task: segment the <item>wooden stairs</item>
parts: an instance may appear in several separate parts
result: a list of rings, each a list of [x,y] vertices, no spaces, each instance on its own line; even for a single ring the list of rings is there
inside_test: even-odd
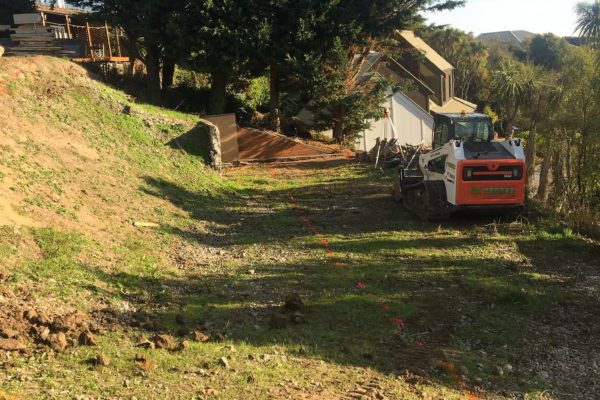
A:
[[[49,27],[42,27],[35,25],[20,25],[15,29],[14,33],[10,35],[11,40],[18,45],[11,48],[6,54],[25,56],[46,55],[61,56],[73,56],[74,52],[66,50],[57,42],[55,33],[53,28]]]

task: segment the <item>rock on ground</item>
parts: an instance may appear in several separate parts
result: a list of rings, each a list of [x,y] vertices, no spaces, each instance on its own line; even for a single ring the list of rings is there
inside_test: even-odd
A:
[[[210,338],[209,336],[200,331],[196,331],[192,333],[192,337],[194,341],[199,342],[207,342]]]
[[[102,366],[109,366],[110,364],[110,359],[106,356],[103,354],[98,354],[96,357],[96,364]]]
[[[174,341],[172,337],[168,335],[156,335],[153,339],[154,342],[157,349],[172,349],[174,346]]]
[[[286,296],[284,300],[284,308],[285,310],[290,312],[303,311],[304,307],[304,305],[303,301],[301,297],[298,293],[291,293],[287,295]]]
[[[52,349],[59,353],[65,351],[66,348],[68,344],[67,341],[65,334],[63,332],[59,332],[59,333],[51,335],[49,338],[49,343]]]
[[[79,341],[81,345],[90,346],[96,346],[97,342],[96,336],[92,333],[88,331],[82,332],[79,337]]]
[[[13,339],[0,339],[0,349],[8,351],[16,351],[23,350],[27,347],[25,345],[17,340]]]

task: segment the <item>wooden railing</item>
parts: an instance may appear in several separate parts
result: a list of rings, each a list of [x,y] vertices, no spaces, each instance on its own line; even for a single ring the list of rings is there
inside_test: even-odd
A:
[[[60,39],[77,39],[86,43],[86,57],[74,57],[72,61],[81,62],[130,62],[129,58],[123,54],[122,43],[122,34],[119,28],[110,28],[107,23],[100,25],[93,25],[88,22],[83,25],[72,24],[70,17],[66,15],[66,20],[64,24],[46,22],[46,25],[54,28],[56,37]]]

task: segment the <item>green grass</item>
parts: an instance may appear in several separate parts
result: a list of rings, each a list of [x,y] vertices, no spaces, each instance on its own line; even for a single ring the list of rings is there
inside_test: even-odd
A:
[[[7,388],[28,393],[52,393],[65,384],[74,384],[81,393],[121,396],[134,392],[138,397],[194,398],[206,385],[218,389],[220,398],[262,398],[286,379],[295,379],[299,386],[314,392],[311,381],[321,381],[331,393],[346,394],[367,377],[377,378],[390,398],[417,398],[419,393],[447,398],[467,396],[449,372],[437,366],[440,361],[455,363],[470,388],[483,387],[486,395],[510,393],[543,399],[543,390],[554,390],[553,382],[540,379],[525,361],[538,356],[532,344],[548,343],[561,344],[562,338],[547,328],[560,328],[560,323],[547,319],[558,305],[577,313],[586,311],[594,302],[573,290],[579,278],[560,268],[563,260],[584,265],[598,259],[597,246],[568,231],[554,232],[555,226],[491,223],[487,218],[457,222],[441,227],[422,223],[383,196],[388,178],[371,174],[366,168],[341,166],[322,174],[319,170],[283,170],[275,179],[266,167],[227,173],[232,189],[223,188],[220,194],[204,189],[184,188],[173,182],[149,180],[143,190],[148,196],[166,197],[185,212],[190,221],[165,216],[173,225],[152,235],[135,235],[113,249],[118,259],[107,272],[79,262],[80,254],[96,247],[92,240],[52,230],[33,230],[33,235],[44,257],[21,272],[29,279],[38,280],[52,276],[63,284],[57,296],[75,295],[77,284],[98,295],[108,297],[115,308],[124,301],[144,308],[151,316],[153,328],[177,337],[194,329],[214,330],[227,334],[225,343],[194,343],[186,352],[149,351],[147,355],[157,363],[157,369],[142,374],[133,364],[136,336],[153,332],[120,323],[121,329],[102,337],[98,348],[82,348],[44,363],[35,387],[13,382]],[[222,260],[198,269],[179,271],[159,254],[181,240],[202,247],[204,239],[225,253]],[[269,312],[287,292],[299,291],[307,303],[306,323],[279,330],[268,330]],[[288,197],[293,196],[313,226],[328,239],[337,261],[347,264],[336,268],[319,238],[305,229]],[[214,227],[201,237],[181,229],[200,219]],[[423,384],[416,385],[393,377],[405,369],[424,376]],[[109,367],[95,368],[85,362],[101,351],[113,360]],[[228,345],[236,346],[229,371],[218,365],[218,358],[228,355]],[[497,367],[512,364],[516,372],[502,376],[496,374]],[[402,330],[392,322],[396,316],[406,323]],[[185,316],[184,327],[174,321],[177,313]],[[123,388],[123,379],[129,380],[135,389]],[[269,355],[269,361],[258,361],[263,353]],[[356,282],[364,282],[365,289],[356,289]],[[246,382],[251,374],[256,383]],[[192,378],[193,384],[181,383]]]
[[[468,398],[466,387],[475,392],[480,387],[485,398],[593,398],[593,387],[576,365],[590,369],[600,328],[593,282],[600,260],[599,246],[558,223],[530,216],[526,222],[507,221],[488,216],[458,218],[441,226],[422,222],[389,199],[390,177],[365,165],[304,163],[293,167],[257,166],[226,171],[223,178],[207,170],[207,140],[195,117],[144,105],[131,105],[122,93],[100,84],[93,90],[79,88],[60,94],[69,108],[43,108],[33,95],[20,113],[36,122],[49,121],[56,127],[74,124],[87,143],[97,151],[102,164],[83,161],[67,168],[48,168],[36,160],[42,154],[59,163],[61,157],[34,143],[25,142],[28,156],[17,156],[9,146],[0,147],[1,162],[9,171],[26,206],[51,210],[77,228],[77,212],[89,208],[87,195],[97,194],[107,226],[101,225],[102,235],[89,231],[64,228],[65,224],[32,228],[0,227],[0,259],[6,260],[10,275],[3,289],[30,294],[25,299],[73,306],[96,315],[108,316],[97,347],[76,347],[52,358],[40,351],[29,357],[14,357],[0,371],[0,387],[23,398],[59,399],[72,397],[189,399],[200,398],[207,387],[215,388],[219,399],[299,398],[302,390],[318,398],[343,398],[357,387],[377,386],[389,399]],[[180,342],[193,330],[224,333],[225,342],[193,343],[187,351],[145,350],[135,347],[140,338],[166,332]],[[299,292],[306,304],[306,322],[279,330],[269,329],[269,318],[289,292]],[[82,183],[87,193],[70,207],[39,194],[40,186],[57,196],[69,196],[71,185],[93,165],[95,169]],[[141,351],[157,364],[150,372],[136,368],[133,357]],[[159,229],[132,229],[135,220],[159,221]],[[569,349],[568,369],[562,371],[555,350]],[[89,361],[102,352],[112,360],[108,367],[97,367]],[[498,376],[497,367],[512,364],[514,372]],[[453,362],[461,378],[439,366]],[[219,358],[231,356],[229,369],[219,365]],[[334,256],[330,256],[322,240],[326,239]],[[132,106],[132,113],[122,113],[124,105]]]

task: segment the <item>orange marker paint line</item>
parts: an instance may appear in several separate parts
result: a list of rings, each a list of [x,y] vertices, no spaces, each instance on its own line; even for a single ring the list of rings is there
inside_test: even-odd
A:
[[[475,395],[468,387],[456,371],[454,364],[450,362],[446,363],[442,361],[437,362],[447,369],[459,387],[466,392],[470,400],[483,400],[479,396]]]

